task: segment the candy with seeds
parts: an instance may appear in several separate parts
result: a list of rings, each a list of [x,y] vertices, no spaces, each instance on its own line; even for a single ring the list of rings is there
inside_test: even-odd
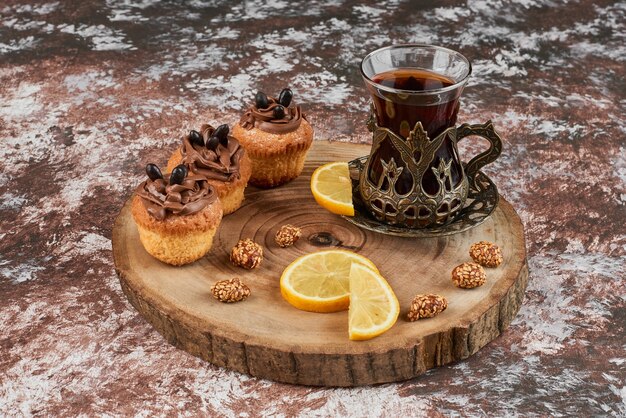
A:
[[[420,319],[433,317],[444,311],[448,305],[446,298],[442,296],[434,294],[417,294],[414,298],[411,304],[407,317],[409,321],[415,321]]]
[[[496,244],[486,241],[481,241],[476,243],[475,243],[470,247],[469,254],[476,263],[486,267],[498,267],[503,261],[502,251]]]
[[[287,224],[281,227],[277,232],[275,236],[275,242],[281,247],[287,247],[293,245],[300,237],[301,233],[301,229],[293,225]]]
[[[252,240],[247,238],[239,241],[231,250],[230,257],[231,262],[236,266],[242,267],[246,269],[253,269],[257,267],[261,264],[263,257],[263,247]]]
[[[250,290],[248,286],[243,283],[239,278],[235,278],[228,280],[217,281],[211,288],[211,292],[214,298],[225,303],[232,303],[245,300],[250,294]]]
[[[457,287],[466,288],[474,288],[483,285],[486,280],[486,274],[482,266],[476,263],[470,262],[466,262],[454,268],[452,272],[452,281]]]

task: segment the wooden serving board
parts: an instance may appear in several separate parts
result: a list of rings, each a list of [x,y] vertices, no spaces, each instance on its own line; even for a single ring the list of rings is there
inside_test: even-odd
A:
[[[330,161],[346,161],[368,154],[370,146],[319,141],[311,148],[303,174],[291,183],[272,190],[247,189],[244,205],[235,213],[224,218],[208,255],[190,266],[174,267],[161,263],[147,254],[140,243],[128,202],[120,212],[113,231],[113,254],[122,289],[134,307],[172,344],[211,363],[251,375],[287,383],[330,386],[354,386],[410,379],[431,368],[467,358],[502,333],[519,310],[527,283],[528,272],[522,223],[511,205],[503,199],[490,218],[481,225],[463,233],[446,237],[421,239],[388,236],[360,229],[317,205],[310,192],[309,181],[315,167]],[[321,314],[297,310],[282,299],[278,280],[284,268],[297,257],[313,251],[329,248],[351,249],[371,259],[394,289],[401,306],[400,319],[387,333],[368,341],[357,342],[348,340],[348,312]],[[468,253],[471,243],[487,239],[502,246],[504,263],[496,269],[487,269],[487,284],[471,290],[455,288],[449,275],[455,266],[470,259]],[[413,296],[419,293],[436,293],[445,296],[449,303],[448,309],[435,318],[410,323],[405,317]],[[249,238],[263,245],[265,256],[260,268],[250,271],[232,266],[229,261],[229,251],[240,238]],[[239,277],[251,288],[251,295],[245,302],[224,305],[211,297],[210,288],[215,281]],[[288,223],[302,227],[303,235],[293,247],[280,248],[273,242],[277,228]]]

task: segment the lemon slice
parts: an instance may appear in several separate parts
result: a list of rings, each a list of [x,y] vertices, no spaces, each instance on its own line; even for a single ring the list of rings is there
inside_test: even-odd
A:
[[[350,177],[348,163],[344,162],[332,162],[319,167],[315,170],[311,178],[311,191],[317,203],[329,211],[336,214],[343,215],[354,216],[354,209],[352,201],[352,183]]]
[[[354,340],[365,340],[373,338],[383,333],[389,329],[396,323],[400,310],[398,301],[392,289],[385,279],[377,272],[358,263],[352,263],[349,277],[350,293],[349,320],[349,339]]]
[[[376,266],[368,259],[353,252],[344,250],[327,250],[308,254],[298,258],[285,268],[280,280],[281,293],[284,299],[298,309],[313,312],[335,312],[348,309],[350,302],[349,279],[351,264],[360,264],[366,269],[378,272]]]

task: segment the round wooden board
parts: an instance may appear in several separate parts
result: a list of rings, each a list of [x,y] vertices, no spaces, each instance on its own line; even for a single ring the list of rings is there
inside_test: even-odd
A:
[[[118,216],[113,233],[113,255],[122,288],[132,304],[170,343],[209,362],[251,375],[287,383],[330,386],[354,386],[410,379],[431,368],[467,358],[498,336],[509,324],[521,306],[528,275],[523,229],[519,218],[509,203],[502,199],[491,217],[479,226],[463,233],[446,237],[421,239],[388,236],[361,229],[319,207],[310,193],[309,182],[313,169],[326,162],[345,161],[368,154],[370,146],[319,141],[310,150],[305,169],[300,177],[287,185],[271,190],[247,189],[244,206],[223,220],[209,255],[191,265],[175,267],[161,263],[147,254],[140,243],[128,202]],[[282,299],[279,287],[280,272],[297,257],[318,250],[336,247],[353,250],[371,259],[391,284],[401,305],[401,314],[396,324],[386,333],[369,341],[356,342],[348,340],[348,313],[317,314],[297,310]],[[471,244],[481,240],[493,241],[502,247],[504,263],[496,269],[487,269],[487,284],[471,290],[455,288],[450,279],[451,268],[470,259],[468,253]],[[448,309],[435,318],[410,323],[405,317],[414,294],[435,293],[445,296],[449,303]],[[230,250],[240,238],[251,238],[264,246],[265,258],[259,268],[249,271],[231,266],[228,257]],[[245,302],[224,305],[211,297],[210,288],[215,281],[239,277],[251,288],[251,295]],[[280,248],[273,242],[277,228],[288,223],[302,227],[303,235],[293,247]]]

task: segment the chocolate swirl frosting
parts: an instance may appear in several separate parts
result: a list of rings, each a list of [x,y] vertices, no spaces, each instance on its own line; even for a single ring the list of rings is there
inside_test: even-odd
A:
[[[213,202],[218,198],[214,188],[210,185],[203,176],[197,175],[189,175],[183,180],[181,184],[169,184],[169,180],[162,178],[154,180],[149,179],[141,183],[137,188],[135,192],[141,199],[148,213],[158,220],[164,220],[167,216],[174,215],[182,216],[197,213]]]
[[[234,137],[229,136],[227,145],[218,144],[214,151],[201,145],[192,143],[188,134],[183,138],[180,150],[182,157],[182,163],[188,166],[191,172],[205,177],[210,180],[229,181],[234,181],[240,177],[240,161],[244,154],[244,149]],[[211,125],[206,124],[201,127],[201,132],[205,142],[209,139],[215,130]]]
[[[297,130],[303,119],[307,118],[302,112],[300,106],[289,107],[285,108],[285,114],[283,118],[279,119],[274,119],[274,110],[279,104],[276,98],[268,97],[269,104],[267,108],[259,109],[254,105],[249,108],[240,119],[240,125],[245,129],[250,130],[256,127],[261,130],[269,133],[278,134],[286,133]]]

